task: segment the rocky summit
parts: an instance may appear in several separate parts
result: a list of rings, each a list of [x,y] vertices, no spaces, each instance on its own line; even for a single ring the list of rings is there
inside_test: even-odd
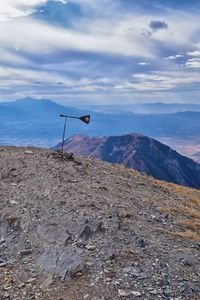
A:
[[[57,152],[43,149],[29,148],[1,147],[0,152],[0,255],[0,299],[25,300],[37,299],[42,300],[98,300],[147,299],[194,300],[200,298],[200,191],[159,181],[119,165],[110,164],[90,158],[81,158],[68,154],[61,155]]]
[[[64,147],[65,151],[73,153],[77,155],[82,155],[97,158],[108,162],[122,164],[127,167],[135,169],[144,174],[152,176],[158,179],[182,185],[200,189],[200,164],[197,163],[173,150],[169,147],[152,138],[139,134],[132,133],[134,134],[129,134],[120,136],[98,137],[90,137],[82,135],[76,135],[65,141]],[[60,144],[55,147],[55,149],[60,149]]]

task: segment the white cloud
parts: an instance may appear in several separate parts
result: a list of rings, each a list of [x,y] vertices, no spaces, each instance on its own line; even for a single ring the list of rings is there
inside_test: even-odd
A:
[[[153,37],[145,37],[142,33],[154,17],[148,14],[140,15],[135,13],[121,17],[119,22],[119,15],[109,19],[93,19],[75,20],[73,26],[73,30],[56,27],[30,18],[11,20],[0,25],[4,30],[0,30],[0,44],[12,49],[13,45],[17,45],[17,49],[30,53],[52,53],[56,51],[68,49],[101,53],[115,54],[135,56],[146,58],[154,58],[158,55],[159,45],[169,48],[170,47],[174,48],[182,46],[187,47],[192,44],[192,39],[195,33],[200,30],[200,26],[196,17],[189,14],[178,13],[167,15],[163,19],[173,30],[159,30],[154,33]],[[31,0],[28,6],[23,6],[26,0],[17,0],[14,7],[13,3],[11,8],[23,7],[22,12],[24,15],[24,7],[28,7],[29,11],[33,9],[38,4],[42,2],[46,2],[46,0]],[[178,54],[167,58],[171,60],[182,56]],[[10,5],[12,0],[2,0],[6,3]],[[82,2],[87,4],[88,0],[78,0],[78,2]],[[99,1],[94,1],[94,5],[99,5]]]
[[[181,49],[183,51],[188,48],[188,49],[192,47],[190,46],[195,46],[195,37],[198,37],[199,35],[200,26],[198,14],[193,13],[193,14],[185,12],[181,12],[170,10],[168,15],[165,16],[165,20],[164,20],[168,25],[169,23],[169,29],[167,30],[159,30],[154,33],[152,38],[156,41],[162,42],[164,45],[168,46],[168,50],[169,49],[175,50],[177,48]]]
[[[130,38],[119,33],[117,29],[113,30],[111,24],[107,25],[107,27],[99,32],[93,29],[86,32],[60,28],[51,26],[45,23],[30,19],[14,20],[4,24],[4,30],[0,30],[0,44],[8,48],[13,49],[17,44],[18,50],[29,53],[45,53],[47,55],[56,51],[69,49],[99,53],[109,53],[121,55],[125,54],[143,57],[152,57],[153,55],[151,48],[151,44],[144,38],[138,39],[137,35]]]
[[[134,74],[133,76],[133,80],[131,81],[126,80],[120,84],[115,85],[115,89],[123,91],[128,91],[132,90],[144,92],[145,91],[151,91],[170,90],[176,88],[186,88],[188,85],[188,89],[191,84],[200,84],[200,79],[199,74],[198,72],[172,71],[174,72],[166,71],[154,71],[150,73],[142,73]]]
[[[185,64],[186,67],[189,68],[200,68],[200,56],[199,58],[195,57],[195,58],[190,59],[189,58]]]
[[[57,2],[61,2],[63,4],[67,4],[68,1],[66,0],[54,0]]]
[[[185,66],[188,68],[193,68],[195,69],[200,68],[200,51],[196,50],[197,51],[187,52],[187,55],[191,57],[192,58],[190,58],[186,61]]]
[[[200,51],[196,50],[198,51],[188,52],[187,51],[187,55],[192,56],[196,56],[194,57],[198,56],[196,57],[200,56]]]
[[[62,82],[66,85],[74,85],[74,81],[63,76],[56,72],[53,72],[49,73],[48,71],[38,70],[34,70],[23,68],[9,67],[5,67],[0,69],[0,84],[1,86],[6,82],[10,84],[11,87],[12,85],[12,81],[16,82],[21,83],[21,82],[29,84],[33,84],[36,82],[40,82],[40,81],[47,84],[55,84],[58,82]]]
[[[0,69],[0,88],[3,89],[12,90],[14,86],[15,89],[20,88],[25,88],[31,90],[37,85],[38,89],[42,90],[47,88],[50,90],[54,89],[58,92],[62,92],[61,91],[69,93],[76,92],[76,93],[88,91],[89,92],[108,90],[111,90],[113,85],[115,84],[115,79],[106,77],[91,78],[83,77],[79,79],[72,79],[66,76],[61,75],[57,72],[50,72],[47,70],[32,70],[24,68],[19,68],[5,67]]]
[[[145,62],[140,62],[139,61],[138,65],[144,66],[148,64]]]
[[[182,58],[185,56],[181,54],[177,54],[177,55],[165,57],[165,59],[173,60],[178,58]]]
[[[0,21],[5,21],[10,19],[13,18],[19,17],[26,16],[34,12],[35,8],[36,7],[47,2],[47,0],[13,0],[1,0],[0,7],[1,5],[0,12]]]
[[[15,53],[6,49],[1,49],[0,47],[0,63],[7,64],[11,65],[11,64],[16,66],[19,65],[27,65],[29,63],[27,59],[26,59],[21,55],[17,53]]]

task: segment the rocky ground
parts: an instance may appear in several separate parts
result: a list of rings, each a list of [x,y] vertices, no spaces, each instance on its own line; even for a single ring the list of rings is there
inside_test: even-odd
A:
[[[61,157],[59,153],[43,149],[0,147],[0,268],[0,299],[21,300],[25,299],[56,300],[74,300],[163,299],[177,300],[200,299],[200,191],[165,183],[143,176],[132,170],[91,159],[80,158],[67,154]]]

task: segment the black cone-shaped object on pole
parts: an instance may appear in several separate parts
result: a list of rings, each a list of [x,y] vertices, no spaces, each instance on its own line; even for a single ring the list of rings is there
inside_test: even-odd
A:
[[[67,118],[78,119],[87,124],[91,123],[90,122],[90,115],[85,115],[80,117],[70,116],[62,114],[60,114],[60,118],[61,117],[65,119],[63,131],[63,134],[61,146],[61,153],[63,156],[64,146],[65,134],[66,128],[66,124]]]
[[[86,116],[81,116],[79,119],[87,124],[89,124],[90,120],[90,115],[84,115]]]

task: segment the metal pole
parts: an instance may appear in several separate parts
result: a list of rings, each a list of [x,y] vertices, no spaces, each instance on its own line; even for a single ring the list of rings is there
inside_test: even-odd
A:
[[[63,156],[64,144],[65,136],[66,128],[66,124],[67,116],[65,116],[65,119],[63,131],[62,143],[61,148],[61,153]]]

